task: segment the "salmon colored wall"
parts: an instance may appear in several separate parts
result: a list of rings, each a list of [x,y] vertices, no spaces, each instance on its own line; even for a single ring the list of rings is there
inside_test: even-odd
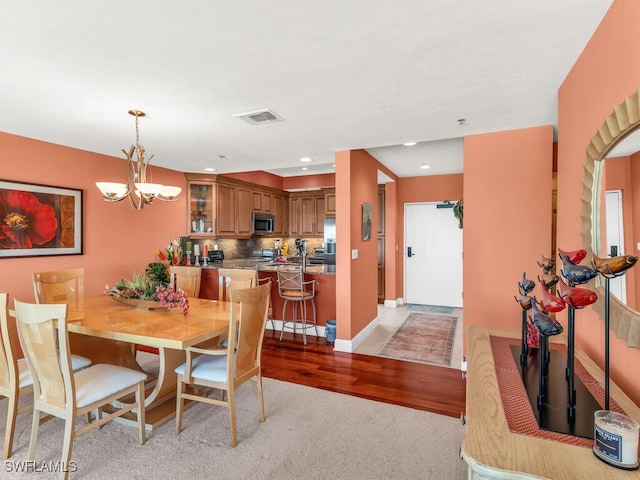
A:
[[[31,280],[31,272],[85,267],[85,294],[96,295],[104,292],[106,284],[113,284],[124,277],[130,278],[133,271],[142,271],[147,263],[155,260],[155,250],[165,248],[169,239],[184,235],[185,227],[186,204],[185,193],[181,194],[176,202],[157,202],[141,211],[131,209],[127,201],[114,204],[105,203],[94,183],[99,180],[110,181],[123,181],[126,174],[126,162],[121,159],[12,135],[0,132],[0,162],[2,166],[2,178],[9,181],[20,181],[79,189],[83,189],[83,208],[84,254],[69,256],[45,256],[29,258],[0,258],[0,291],[9,293],[11,297],[30,302],[35,301]],[[186,187],[185,176],[179,172],[152,167],[154,182],[179,186]],[[114,152],[119,149],[114,144]]]
[[[404,286],[404,253],[405,249],[404,238],[404,204],[409,203],[432,202],[441,202],[447,200],[455,202],[463,198],[463,174],[450,174],[448,175],[425,176],[415,177],[403,177],[398,180],[398,225],[399,251],[397,268],[396,287],[399,296],[403,296]]]
[[[635,0],[615,0],[603,20],[558,91],[559,139],[558,156],[558,247],[568,251],[581,246],[581,204],[583,169],[586,156],[585,149],[601,124],[614,107],[637,90],[640,85],[640,32],[637,27],[640,22],[640,3]],[[637,367],[640,363],[640,351],[626,346],[625,342],[612,335],[610,365],[611,379],[627,393],[635,403],[640,404],[640,384],[638,380]],[[604,325],[598,314],[589,307],[576,314],[576,345],[602,367],[604,363]],[[566,326],[566,313],[562,312],[557,318]]]
[[[252,171],[248,172],[229,173],[221,174],[227,177],[232,178],[264,186],[283,190],[283,177],[263,171]]]
[[[332,174],[325,174],[311,175],[287,177],[283,177],[283,189],[288,191],[306,189],[329,187],[334,187],[336,183],[336,174],[330,173]]]
[[[385,184],[385,247],[384,251],[385,259],[385,300],[395,301],[402,296],[401,283],[397,278],[401,278],[402,254],[402,249],[399,244],[401,237],[401,224],[399,220],[399,196],[398,182],[390,182]]]
[[[337,268],[336,281],[337,339],[351,340],[377,317],[377,269],[378,193],[377,174],[379,169],[396,181],[396,176],[373,157],[363,150],[337,152],[336,157],[336,235],[339,240],[336,257]],[[362,241],[362,206],[365,201],[372,205],[372,238],[367,241]],[[390,231],[388,241],[396,244],[395,232]],[[358,259],[351,259],[351,253],[353,249],[358,249]],[[393,189],[389,201],[391,206],[395,200]]]
[[[518,292],[517,284],[525,271],[528,279],[534,279],[543,272],[537,264],[542,255],[549,256],[551,247],[553,139],[552,126],[539,127],[464,137],[464,144],[464,192],[463,279],[465,338],[466,346],[466,327],[477,325],[518,330],[521,325],[521,309],[513,298]]]
[[[632,157],[626,156],[606,159],[603,180],[606,188],[601,192],[604,198],[605,191],[618,190],[622,191],[624,239],[623,253],[630,255],[638,255],[635,247],[634,238],[639,238],[636,225],[640,223],[640,219],[636,219],[640,212],[634,208],[634,184],[640,190],[640,183],[634,179],[634,173]],[[625,275],[627,295],[626,304],[632,308],[637,309],[638,286],[636,281],[637,273],[635,269],[629,269]],[[604,199],[601,200],[602,210],[601,218],[603,225],[602,239],[606,238],[605,221],[606,213]],[[602,257],[610,255],[606,250],[606,242],[602,242],[602,251],[597,255]],[[635,176],[639,173],[635,168]],[[640,161],[637,157],[635,161]]]

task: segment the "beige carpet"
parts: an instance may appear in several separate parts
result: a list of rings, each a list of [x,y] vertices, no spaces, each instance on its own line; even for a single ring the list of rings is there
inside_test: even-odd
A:
[[[442,366],[451,366],[451,353],[456,330],[457,317],[425,313],[412,312],[394,334],[387,344],[382,349],[378,355],[392,358]]]
[[[70,479],[288,479],[387,480],[411,479],[463,480],[467,478],[466,465],[459,457],[459,449],[465,429],[457,419],[264,378],[267,419],[265,423],[258,422],[257,403],[254,385],[245,383],[238,392],[238,418],[239,446],[231,448],[227,409],[199,404],[185,412],[182,434],[175,435],[175,423],[171,421],[149,434],[146,445],[139,445],[134,428],[112,423],[84,435],[75,441],[72,460],[77,462],[78,470],[70,475]],[[57,476],[51,473],[21,474],[9,471],[11,463],[27,459],[31,414],[19,415],[13,456],[0,472],[0,478],[51,479]],[[41,426],[37,454],[37,461],[58,461],[61,451],[62,422],[53,420]],[[3,399],[0,403],[0,425],[4,428],[7,402]]]

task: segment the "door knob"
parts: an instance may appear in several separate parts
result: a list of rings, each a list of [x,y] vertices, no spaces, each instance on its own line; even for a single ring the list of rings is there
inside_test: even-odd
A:
[[[408,247],[407,250],[407,256],[410,257],[414,256],[415,255],[412,251],[412,247]]]

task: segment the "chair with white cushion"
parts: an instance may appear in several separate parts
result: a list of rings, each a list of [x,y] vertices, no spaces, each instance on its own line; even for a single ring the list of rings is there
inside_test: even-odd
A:
[[[139,440],[142,445],[146,441],[144,393],[146,374],[129,368],[106,364],[96,364],[76,372],[72,370],[67,324],[67,304],[30,304],[14,300],[15,311],[21,347],[33,378],[33,394],[34,398],[32,428],[28,458],[30,462],[34,461],[41,413],[65,419],[61,463],[60,479],[66,479],[68,474],[73,442],[76,437],[113,419],[133,411],[137,413]],[[136,399],[130,403],[120,403],[111,414],[98,416],[91,422],[76,429],[76,418],[95,410],[100,412],[105,405],[114,405],[116,401],[134,395]]]
[[[258,392],[260,422],[265,420],[261,367],[261,350],[267,316],[270,283],[253,288],[234,290],[231,294],[231,308],[228,344],[226,348],[210,349],[191,347],[186,349],[186,362],[176,368],[177,378],[176,431],[177,435],[181,430],[184,400],[196,401],[228,407],[231,432],[231,443],[234,448],[238,444],[236,424],[236,389],[246,381],[255,378]],[[189,386],[223,390],[223,394],[221,399],[188,393],[187,388]]]
[[[18,359],[18,338],[14,318],[8,308],[8,294],[0,292],[0,396],[6,397],[8,401],[3,453],[3,458],[6,459],[12,456],[14,434],[17,415],[27,412],[32,409],[32,404],[25,405],[18,409],[18,405],[20,397],[31,392],[33,388],[33,381],[26,360],[22,358]],[[91,364],[90,359],[77,355],[72,355],[72,368],[75,370],[87,367]]]

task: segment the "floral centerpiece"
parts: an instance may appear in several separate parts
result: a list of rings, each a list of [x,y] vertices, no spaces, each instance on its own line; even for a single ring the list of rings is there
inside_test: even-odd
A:
[[[168,262],[169,265],[177,265],[182,263],[183,252],[179,240],[170,240],[168,245],[166,248],[166,254],[160,250],[156,252],[158,256],[162,262]]]
[[[170,279],[167,265],[160,263],[150,263],[143,274],[134,272],[132,280],[124,279],[112,287],[107,289],[106,294],[119,301],[126,300],[139,300],[138,304],[152,309],[155,301],[160,307],[168,308],[177,307],[182,308],[184,316],[188,314],[189,306],[186,293],[181,289],[177,289],[170,285]]]

